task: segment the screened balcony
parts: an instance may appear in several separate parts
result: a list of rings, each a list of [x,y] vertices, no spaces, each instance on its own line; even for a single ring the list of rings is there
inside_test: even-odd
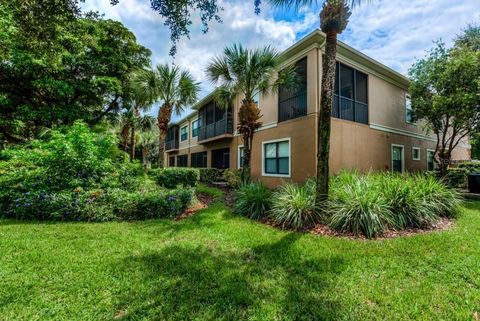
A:
[[[200,143],[218,139],[222,138],[226,138],[233,137],[233,115],[232,106],[227,109],[218,107],[214,101],[211,101],[199,109],[199,113],[200,125],[198,139]]]
[[[167,136],[165,146],[165,150],[167,151],[178,150],[179,146],[179,127],[178,125],[174,125],[170,127],[169,127],[167,131]]]

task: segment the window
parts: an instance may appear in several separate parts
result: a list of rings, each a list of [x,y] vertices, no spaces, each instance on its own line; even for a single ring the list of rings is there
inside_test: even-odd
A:
[[[177,157],[177,166],[180,167],[187,167],[188,165],[188,155],[180,155],[178,156]]]
[[[191,156],[191,167],[200,168],[206,168],[207,166],[207,152],[205,151],[206,152],[192,153]]]
[[[396,145],[392,144],[391,149],[391,151],[392,171],[395,172],[403,173],[404,171],[404,146],[402,145]]]
[[[230,162],[229,164],[230,158],[230,152],[229,148],[221,148],[223,149],[212,150],[212,166],[213,168],[222,169],[226,169],[230,168]]]
[[[273,176],[290,177],[290,139],[287,140],[266,142],[262,143],[263,147],[263,176]]]
[[[431,171],[435,170],[435,163],[434,159],[435,155],[435,152],[436,151],[427,149],[426,153],[427,157],[426,156],[427,162],[427,171]]]
[[[187,130],[188,126],[185,126],[181,128],[181,140],[182,142],[187,140],[188,138],[188,132]]]
[[[239,169],[243,168],[244,160],[244,147],[242,146],[238,146],[238,160],[237,165],[238,169]]]
[[[169,158],[169,167],[174,167],[175,165],[175,158],[176,157],[172,156],[170,157]]]
[[[200,120],[198,119],[193,121],[191,126],[192,130],[192,135],[191,133],[192,138],[195,137],[199,136],[198,135],[200,124]]]
[[[337,62],[336,68],[334,104],[332,114],[333,117],[361,123],[368,124],[368,76],[361,72],[345,65],[341,63]]]
[[[307,115],[307,58],[305,57],[297,62],[295,66],[299,82],[298,86],[294,90],[281,87],[279,88],[278,97],[278,120],[279,122],[300,117]]]
[[[413,147],[412,150],[412,159],[417,161],[420,160],[421,156],[420,158],[420,148],[416,147]]]
[[[406,95],[405,98],[406,117],[406,122],[410,124],[415,124],[415,119],[414,121],[413,113],[411,105],[411,99],[409,95]]]

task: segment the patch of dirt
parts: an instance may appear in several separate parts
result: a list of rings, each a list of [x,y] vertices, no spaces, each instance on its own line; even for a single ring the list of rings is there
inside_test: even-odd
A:
[[[216,199],[213,196],[200,193],[196,195],[196,196],[199,202],[200,202],[206,205],[207,206],[208,206]]]
[[[432,232],[439,231],[447,230],[453,227],[454,221],[446,218],[442,218],[436,223],[430,227],[422,228],[412,228],[404,230],[389,230],[385,232],[382,236],[376,238],[375,240],[389,239],[398,237],[411,236],[419,234],[423,234]],[[319,224],[311,228],[307,232],[314,234],[325,236],[336,237],[341,237],[351,239],[364,240],[368,240],[366,237],[361,235],[359,236],[349,233],[343,233],[333,230],[325,225]]]
[[[114,316],[114,319],[117,320],[122,318],[127,314],[126,310],[122,308],[123,309],[121,309],[117,311],[116,312]]]
[[[200,210],[205,208],[209,206],[203,202],[199,200],[195,206],[189,208],[179,215],[173,220],[177,221],[182,220],[192,216],[197,212]]]

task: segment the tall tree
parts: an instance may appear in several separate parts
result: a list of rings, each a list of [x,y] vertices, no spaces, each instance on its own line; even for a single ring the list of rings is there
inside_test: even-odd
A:
[[[136,71],[132,79],[132,85],[133,89],[140,100],[152,104],[159,101],[161,105],[158,111],[157,119],[157,123],[159,130],[159,153],[158,161],[159,167],[163,168],[164,162],[165,141],[168,129],[168,125],[171,120],[172,113],[181,114],[185,107],[195,102],[200,88],[199,83],[194,81],[193,77],[188,71],[180,69],[178,66],[171,66],[167,64],[160,64],[154,69],[144,69]]]
[[[223,55],[215,57],[207,67],[207,74],[212,82],[220,86],[217,90],[215,99],[219,105],[225,108],[229,106],[237,95],[241,95],[243,98],[238,114],[238,132],[242,135],[244,147],[244,167],[242,172],[244,180],[249,180],[250,176],[251,160],[251,152],[254,133],[261,125],[260,119],[262,116],[258,107],[254,100],[256,94],[268,95],[271,91],[277,91],[280,85],[290,87],[295,86],[297,78],[293,67],[285,68],[279,72],[281,62],[279,54],[276,50],[269,46],[252,50],[247,49],[240,45],[235,44],[224,49]]]
[[[137,43],[134,35],[120,23],[112,20],[104,20],[94,16],[83,17],[75,8],[76,1],[58,0],[14,0],[0,3],[0,26],[5,25],[0,37],[0,138],[13,143],[33,138],[45,127],[56,125],[72,124],[77,118],[93,124],[105,117],[113,117],[122,109],[129,72],[149,65],[150,51]]]
[[[431,51],[427,57],[416,62],[409,70],[409,75],[411,79],[410,90],[412,109],[415,118],[424,120],[427,128],[435,134],[437,141],[435,152],[435,161],[441,176],[446,175],[448,167],[452,159],[452,152],[461,142],[466,140],[470,135],[479,129],[480,123],[480,50],[472,50],[470,46],[459,45],[450,49],[446,49],[444,43],[438,43],[436,47]]]
[[[325,52],[323,56],[322,82],[321,85],[321,101],[320,110],[318,114],[318,123],[317,169],[316,203],[320,204],[328,199],[329,185],[329,163],[330,143],[331,121],[331,114],[333,103],[334,90],[336,66],[336,57],[337,37],[346,29],[351,12],[351,8],[361,3],[363,0],[326,0],[322,1],[308,0],[269,0],[270,3],[278,7],[285,7],[298,9],[303,6],[309,6],[315,3],[321,3],[323,4],[320,14],[320,28],[326,35]],[[259,1],[255,1],[258,7]]]

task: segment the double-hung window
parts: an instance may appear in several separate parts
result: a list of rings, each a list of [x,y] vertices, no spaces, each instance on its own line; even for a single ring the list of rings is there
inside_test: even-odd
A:
[[[415,120],[414,120],[412,108],[411,103],[411,99],[409,95],[407,94],[405,97],[406,118],[406,122],[409,124],[415,124]]]
[[[185,126],[181,128],[181,140],[182,142],[187,140],[188,138],[188,126]]]
[[[239,146],[238,149],[238,167],[239,169],[243,168],[244,162],[244,148],[243,146]]]
[[[290,177],[290,140],[285,140],[281,141],[263,142],[263,176],[279,176]]]

